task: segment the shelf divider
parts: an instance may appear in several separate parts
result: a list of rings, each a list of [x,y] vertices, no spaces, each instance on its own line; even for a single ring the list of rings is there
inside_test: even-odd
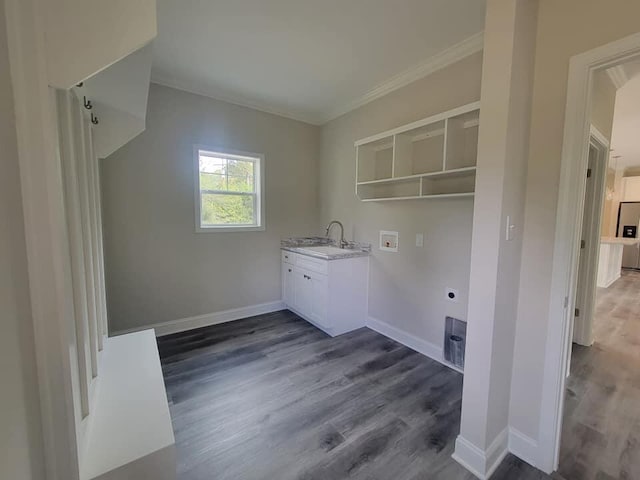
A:
[[[364,202],[418,199],[436,199],[473,197],[475,188],[479,102],[474,102],[355,142],[356,150],[356,195]]]

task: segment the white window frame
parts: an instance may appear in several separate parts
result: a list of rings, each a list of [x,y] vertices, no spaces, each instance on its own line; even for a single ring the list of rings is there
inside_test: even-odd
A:
[[[193,152],[195,186],[194,190],[195,198],[195,232],[202,233],[240,232],[261,231],[265,231],[265,211],[264,180],[265,158],[263,154],[241,151],[203,145],[194,145]],[[254,173],[254,182],[255,186],[254,201],[256,217],[256,223],[248,225],[232,225],[226,226],[222,225],[208,226],[203,226],[201,222],[201,202],[200,169],[199,164],[200,152],[204,152],[225,157],[236,158],[240,160],[251,160],[255,162]]]

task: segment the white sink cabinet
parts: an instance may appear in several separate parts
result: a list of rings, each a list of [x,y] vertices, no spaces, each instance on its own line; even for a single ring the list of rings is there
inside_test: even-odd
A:
[[[366,325],[369,257],[365,256],[327,260],[282,249],[282,284],[283,300],[288,308],[331,336],[339,335],[362,327]]]

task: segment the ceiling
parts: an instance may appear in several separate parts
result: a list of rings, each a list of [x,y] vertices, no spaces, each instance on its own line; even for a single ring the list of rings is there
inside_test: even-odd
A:
[[[481,49],[485,0],[158,0],[158,36],[154,45],[152,78],[154,82],[244,105],[316,124],[321,124],[390,91],[423,77],[439,65]]]
[[[624,65],[625,77],[625,82],[617,91],[611,143],[612,155],[616,160],[616,168],[623,168],[640,166],[640,61],[635,61]]]

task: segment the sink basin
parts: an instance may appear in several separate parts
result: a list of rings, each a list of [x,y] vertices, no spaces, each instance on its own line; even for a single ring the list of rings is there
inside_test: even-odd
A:
[[[333,255],[343,255],[351,252],[348,250],[332,246],[316,246],[314,247],[309,247],[301,248],[300,250],[308,251],[317,254],[330,256]]]

